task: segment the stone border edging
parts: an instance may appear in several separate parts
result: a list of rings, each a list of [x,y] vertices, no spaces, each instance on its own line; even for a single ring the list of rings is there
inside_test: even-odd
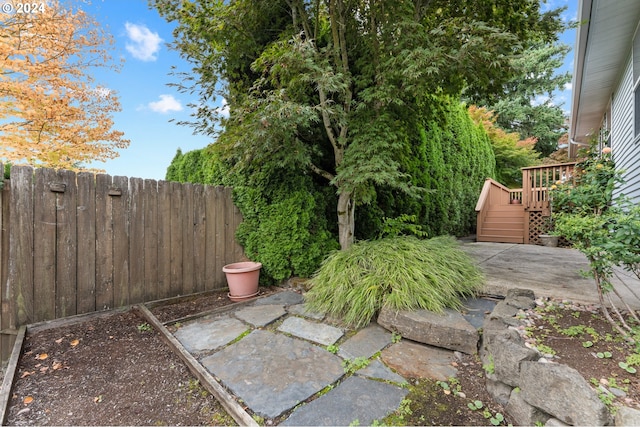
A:
[[[549,425],[610,425],[613,421],[610,411],[599,398],[597,393],[582,376],[578,371],[563,364],[551,362],[536,350],[526,346],[517,328],[523,324],[516,316],[522,310],[532,309],[536,305],[533,291],[525,289],[510,289],[505,299],[497,304],[492,313],[485,318],[480,349],[480,356],[486,373],[486,389],[493,399],[504,406],[507,413],[513,418],[516,425],[534,425],[538,423]]]

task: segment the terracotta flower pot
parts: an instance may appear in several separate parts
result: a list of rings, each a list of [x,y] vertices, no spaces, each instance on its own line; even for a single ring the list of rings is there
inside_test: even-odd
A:
[[[229,298],[233,301],[241,301],[257,295],[258,291],[259,276],[262,263],[248,261],[229,264],[223,267],[223,272],[225,273],[229,289]]]

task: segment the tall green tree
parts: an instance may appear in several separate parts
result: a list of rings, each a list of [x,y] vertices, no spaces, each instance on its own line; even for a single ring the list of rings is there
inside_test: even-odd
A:
[[[553,42],[561,25],[557,11],[541,12],[538,0],[481,0],[452,2],[445,0],[388,0],[375,2],[360,0],[317,0],[309,3],[299,0],[196,0],[177,2],[170,0],[149,0],[168,21],[176,22],[174,47],[194,65],[194,74],[182,81],[184,90],[196,90],[201,97],[194,123],[196,130],[213,134],[219,118],[211,101],[218,94],[227,100],[231,113],[229,120],[221,120],[223,132],[217,143],[228,162],[245,174],[259,174],[280,169],[318,175],[335,189],[339,243],[345,249],[354,241],[355,206],[373,200],[376,184],[417,196],[421,193],[404,171],[396,154],[402,145],[407,123],[416,123],[423,112],[425,96],[436,94],[458,96],[463,89],[477,98],[502,91],[503,85],[515,76],[514,61],[532,39]]]
[[[506,131],[518,133],[522,139],[536,138],[535,149],[544,156],[548,156],[557,149],[559,139],[567,130],[567,121],[561,105],[557,104],[554,98],[554,91],[561,89],[572,80],[569,72],[557,73],[570,49],[568,45],[559,42],[551,43],[543,40],[539,40],[531,43],[529,48],[523,52],[521,56],[514,60],[514,68],[518,71],[515,77],[505,84],[505,94],[498,99],[491,97],[476,100],[479,106],[483,106],[495,112],[497,125]]]

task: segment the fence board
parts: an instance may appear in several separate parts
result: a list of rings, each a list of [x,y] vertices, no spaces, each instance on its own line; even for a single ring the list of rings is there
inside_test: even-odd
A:
[[[143,190],[143,180],[139,178],[131,178],[129,182],[130,184],[129,219],[130,223],[129,236],[129,242],[130,294],[129,304],[143,303],[145,290],[144,289],[144,259],[145,255],[144,244],[144,227]]]
[[[157,181],[146,179],[144,182],[143,205],[144,213],[144,250],[145,254],[144,259],[144,301],[150,301],[158,298],[158,291],[156,285],[158,282],[158,271],[159,267],[158,260],[158,191]]]
[[[0,182],[4,183],[0,191],[0,291],[1,304],[0,325],[0,331],[9,331],[16,328],[15,305],[11,297],[11,291],[8,280],[9,246],[9,230],[10,218],[9,214],[10,198],[10,182],[4,179],[4,166],[0,161]],[[0,354],[2,361],[7,360],[11,354],[14,337],[5,332],[1,335],[0,342]]]
[[[55,171],[51,169],[37,170],[35,175],[34,204],[34,232],[38,239],[38,243],[34,248],[34,283],[38,283],[38,304],[36,304],[33,321],[37,322],[56,318],[56,220],[57,216],[56,201],[56,193],[51,191],[49,185],[57,180]]]
[[[9,276],[8,280],[12,290],[11,298],[15,305],[17,325],[24,325],[32,322],[34,313],[33,304],[34,285],[33,278],[33,219],[33,168],[28,166],[18,167],[13,166],[11,170],[10,189],[11,189],[10,214],[11,222],[9,226],[11,255],[9,259]]]
[[[217,186],[215,189],[215,209],[214,213],[215,227],[216,257],[215,256],[216,272],[216,283],[224,283],[226,286],[226,280],[222,269],[225,264],[225,254],[227,249],[225,242],[225,226],[226,220],[225,218],[226,210],[221,202],[224,200],[224,188]]]
[[[109,195],[109,191],[112,186],[112,177],[104,174],[97,174],[96,179],[96,271],[96,309],[100,310],[114,308],[113,278],[113,240],[114,236],[112,218],[112,196]]]
[[[77,314],[76,309],[77,259],[77,195],[76,176],[75,172],[67,170],[57,170],[56,175],[56,180],[64,185],[64,192],[56,194],[57,209],[56,228],[57,235],[56,258],[56,318],[65,317]],[[36,173],[43,171],[39,169]]]
[[[77,255],[78,259],[77,270],[77,315],[96,311],[96,198],[95,175],[91,173],[83,172],[76,175],[78,189],[77,204],[77,216],[78,250]]]
[[[207,254],[205,241],[206,233],[206,213],[204,195],[204,186],[197,185],[193,187],[193,241],[194,254],[193,254],[194,266],[194,292],[201,292],[205,290],[206,271]]]
[[[189,294],[194,293],[195,286],[194,285],[194,202],[193,185],[189,183],[184,183],[182,187],[183,196],[182,201],[182,218],[181,222],[182,228],[182,255],[183,259],[182,276],[182,294]]]
[[[173,295],[180,295],[182,292],[182,278],[183,274],[182,269],[182,253],[183,239],[182,241],[183,232],[182,227],[183,195],[180,190],[181,186],[178,182],[170,182],[170,189],[171,203],[170,212],[171,222],[170,237],[171,259],[171,270],[170,293]]]
[[[112,210],[114,242],[113,250],[114,256],[114,264],[113,275],[114,307],[121,307],[129,304],[129,217],[128,213],[129,199],[129,195],[128,178],[116,175],[113,179],[113,191],[121,194],[112,196]]]
[[[204,186],[204,200],[206,220],[205,233],[207,237],[205,240],[205,251],[207,258],[204,268],[205,272],[205,290],[211,290],[224,287],[224,283],[217,283],[216,278],[216,260],[217,254],[215,234],[215,187],[211,186]]]
[[[171,187],[169,182],[160,180],[158,184],[158,263],[157,267],[158,272],[157,297],[160,299],[169,297],[171,294],[171,198]]]

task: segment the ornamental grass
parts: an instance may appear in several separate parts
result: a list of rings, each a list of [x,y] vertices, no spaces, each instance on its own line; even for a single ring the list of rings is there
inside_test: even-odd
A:
[[[451,236],[442,236],[424,240],[409,236],[400,236],[378,240],[357,242],[346,250],[334,252],[327,257],[319,269],[309,282],[310,289],[305,296],[308,309],[340,318],[347,325],[358,328],[367,325],[383,306],[396,310],[407,310],[424,309],[440,313],[447,307],[457,309],[461,306],[461,298],[475,295],[485,279],[474,260],[460,248],[458,242]]]

